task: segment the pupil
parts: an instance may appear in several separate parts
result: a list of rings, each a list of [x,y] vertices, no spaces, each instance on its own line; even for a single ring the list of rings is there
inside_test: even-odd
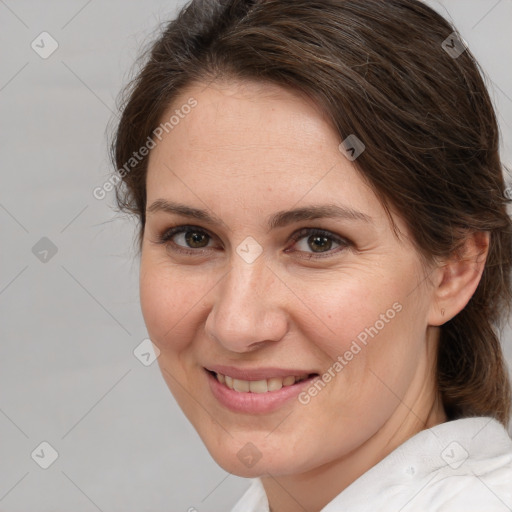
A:
[[[197,232],[196,232],[191,231],[187,232],[185,237],[188,244],[196,248],[196,244],[199,244],[199,248],[205,246],[200,244],[202,240],[203,242],[207,235],[206,234],[202,234]]]
[[[322,252],[322,249],[329,249],[330,247],[330,241],[327,237],[321,236],[314,236],[309,238],[312,239],[314,244],[316,244],[311,247],[315,252]],[[326,241],[327,243],[327,248],[325,245]],[[319,248],[320,246],[320,250],[316,250]]]

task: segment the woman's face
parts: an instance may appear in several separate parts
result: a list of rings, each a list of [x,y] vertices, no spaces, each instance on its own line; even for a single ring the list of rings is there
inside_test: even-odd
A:
[[[166,114],[164,122],[175,116],[150,154],[147,179],[147,215],[141,259],[140,288],[142,310],[149,336],[160,351],[159,364],[171,392],[217,462],[228,471],[242,476],[279,475],[304,472],[339,459],[379,438],[378,447],[390,442],[411,418],[411,405],[420,424],[431,399],[433,347],[427,343],[428,318],[432,300],[418,255],[407,239],[408,231],[400,218],[394,217],[404,239],[397,240],[382,206],[339,147],[341,139],[311,102],[296,94],[272,85],[213,82],[189,87]],[[221,383],[207,370],[219,371]],[[292,384],[292,376],[309,378]],[[172,211],[180,204],[181,214]],[[233,377],[235,389],[228,389]]]

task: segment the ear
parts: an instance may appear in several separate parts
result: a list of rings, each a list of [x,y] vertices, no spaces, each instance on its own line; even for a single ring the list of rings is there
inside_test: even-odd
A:
[[[473,295],[480,281],[488,254],[490,239],[490,232],[475,232],[468,235],[462,248],[434,270],[432,280],[434,284],[433,298],[429,313],[428,320],[429,325],[440,326],[456,316],[467,304]]]

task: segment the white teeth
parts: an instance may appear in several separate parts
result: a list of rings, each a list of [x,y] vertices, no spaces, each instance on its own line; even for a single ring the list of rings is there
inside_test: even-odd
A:
[[[283,385],[283,379],[281,378],[272,378],[267,380],[268,391],[275,391],[281,389]]]
[[[288,376],[283,378],[279,377],[274,377],[266,380],[250,381],[235,379],[227,375],[216,373],[216,377],[219,382],[226,385],[228,388],[233,389],[238,392],[264,393],[268,391],[276,391],[285,386],[290,386],[297,382],[304,380],[308,377],[308,375],[296,376]]]
[[[250,381],[249,386],[249,390],[254,393],[264,393],[268,391],[268,387],[267,380],[260,380],[258,381]]]
[[[289,386],[294,384],[296,379],[295,378],[294,376],[288,376],[283,379],[283,386]]]
[[[244,392],[249,392],[250,386],[248,381],[241,380],[237,379],[233,379],[233,388],[235,391]]]

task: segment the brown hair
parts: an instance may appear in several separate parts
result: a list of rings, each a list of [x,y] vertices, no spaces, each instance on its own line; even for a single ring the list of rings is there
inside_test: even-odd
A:
[[[490,231],[490,249],[479,287],[465,308],[442,326],[437,363],[437,381],[448,418],[489,415],[508,425],[511,402],[510,385],[498,335],[511,304],[511,226],[499,153],[499,133],[496,117],[479,67],[468,48],[458,56],[449,53],[443,43],[456,29],[427,5],[417,0],[226,0],[193,0],[180,11],[149,49],[145,65],[125,91],[126,99],[112,146],[112,157],[118,172],[153,134],[171,103],[189,84],[221,78],[269,82],[301,91],[316,101],[330,118],[342,140],[354,133],[367,147],[355,163],[362,177],[370,184],[389,214],[391,207],[405,220],[420,254],[427,262],[453,254],[461,245],[466,234],[476,231]],[[145,221],[147,156],[117,179],[116,198],[119,209],[136,215],[140,221],[139,246],[141,250]]]

